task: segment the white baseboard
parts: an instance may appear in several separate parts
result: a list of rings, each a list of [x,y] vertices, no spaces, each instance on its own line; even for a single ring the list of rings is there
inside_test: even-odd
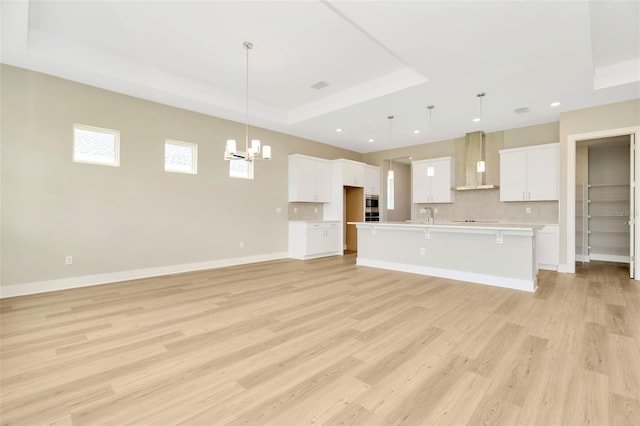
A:
[[[565,273],[575,273],[575,264],[571,265],[567,264],[559,264],[558,267],[558,272]]]
[[[289,253],[288,257],[299,260],[308,260],[332,256],[343,255],[343,251],[336,251],[334,252],[330,252],[319,254],[310,255],[306,255],[300,256]]]
[[[356,263],[358,265],[411,273],[433,276],[450,279],[507,288],[531,292],[535,292],[537,285],[537,279],[529,280],[496,276],[477,273],[460,271],[423,266],[375,260],[358,257]]]
[[[539,264],[538,267],[540,269],[548,270],[553,271],[558,271],[558,265],[554,264]]]
[[[191,263],[117,272],[66,278],[60,279],[27,283],[0,286],[0,298],[5,298],[33,294],[63,290],[144,278],[210,269],[288,258],[288,252],[280,252],[268,254]]]
[[[592,253],[591,252],[589,256],[591,260],[602,261],[614,262],[623,263],[630,263],[630,259],[629,256],[625,256],[605,254]]]

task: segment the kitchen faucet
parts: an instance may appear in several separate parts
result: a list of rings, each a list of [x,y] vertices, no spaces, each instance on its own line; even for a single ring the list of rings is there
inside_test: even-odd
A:
[[[427,216],[427,218],[426,222],[429,224],[435,224],[434,212],[432,207],[428,206],[426,207],[425,208],[425,213],[427,213],[427,209],[430,213],[431,214]]]

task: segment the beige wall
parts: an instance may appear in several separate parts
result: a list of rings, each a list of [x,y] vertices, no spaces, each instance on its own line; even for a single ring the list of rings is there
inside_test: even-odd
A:
[[[274,160],[256,163],[255,180],[249,181],[228,178],[228,163],[223,160],[224,141],[230,136],[242,140],[243,124],[158,104],[30,71],[2,65],[1,72],[1,264],[1,286],[166,266],[282,253],[287,251],[287,219],[322,218],[322,205],[300,205],[296,215],[287,200],[287,156],[294,152],[330,159],[347,158],[381,166],[390,153],[383,151],[364,155],[265,129],[252,129],[252,134],[273,146]],[[640,99],[563,113],[559,122],[487,133],[487,183],[499,183],[498,149],[560,141],[560,187],[561,263],[566,261],[566,228],[567,136],[575,134],[640,125]],[[121,168],[72,163],[72,127],[74,123],[116,129],[121,132]],[[510,203],[500,203],[495,195],[474,191],[466,195],[459,191],[451,215],[463,219],[478,211],[479,205],[502,216],[495,219],[526,220],[533,217],[518,213],[524,207]],[[198,176],[166,173],[163,169],[164,142],[166,138],[198,143]],[[415,159],[456,156],[456,185],[463,181],[463,138],[430,143],[431,153],[425,144],[393,149],[394,158],[411,156]],[[544,222],[556,216],[557,203],[546,206],[533,202],[532,207],[543,206],[536,214]],[[65,255],[74,256],[74,265],[64,266]]]
[[[640,98],[634,100],[567,112],[560,114],[560,207],[560,263],[567,265],[567,234],[568,230],[567,219],[567,176],[568,172],[567,159],[567,152],[568,140],[570,136],[613,129],[618,129],[636,126],[640,126]]]
[[[254,181],[228,178],[228,163],[223,160],[224,143],[228,137],[243,138],[245,125],[135,98],[18,68],[2,65],[1,84],[2,201],[1,224],[2,262],[1,285],[8,285],[216,260],[266,255],[287,252],[288,188],[288,154],[299,153],[330,159],[343,158],[361,160],[361,154],[263,129],[251,129],[251,134],[273,146],[273,160],[256,163]],[[76,123],[120,130],[121,166],[116,167],[72,163],[72,127]],[[163,172],[164,142],[166,138],[198,144],[198,175],[189,175]],[[315,215],[315,209],[302,208],[301,216]],[[65,255],[73,255],[74,265],[64,266]]]

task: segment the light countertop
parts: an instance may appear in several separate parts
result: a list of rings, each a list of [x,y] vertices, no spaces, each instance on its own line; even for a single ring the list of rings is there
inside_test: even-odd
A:
[[[348,222],[349,224],[378,227],[393,227],[422,228],[426,227],[436,229],[443,229],[494,230],[534,230],[543,228],[546,224],[524,224],[516,223],[490,222],[457,222],[452,221],[442,222],[437,222],[434,224],[430,224],[423,221],[409,221],[407,222]]]

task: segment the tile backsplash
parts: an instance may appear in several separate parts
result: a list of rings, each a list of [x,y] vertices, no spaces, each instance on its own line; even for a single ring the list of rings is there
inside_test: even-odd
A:
[[[462,220],[466,219],[483,220],[497,220],[507,222],[558,224],[559,218],[559,201],[513,202],[501,202],[499,189],[485,190],[456,191],[454,203],[430,204],[412,204],[412,220],[418,220],[425,219],[427,215],[419,213],[419,209],[428,206],[439,210],[435,215],[435,220]],[[531,210],[527,214],[527,208]]]
[[[292,202],[291,201],[288,205],[288,220],[295,221],[306,221],[323,220],[323,203]]]

